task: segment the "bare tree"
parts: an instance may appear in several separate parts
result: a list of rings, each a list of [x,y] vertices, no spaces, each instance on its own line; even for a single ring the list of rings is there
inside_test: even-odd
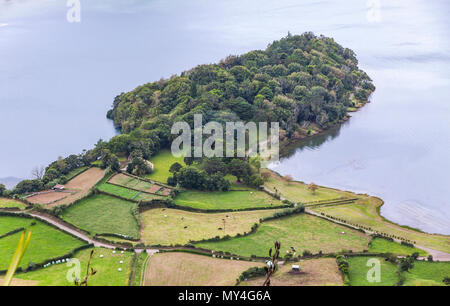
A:
[[[89,277],[95,275],[97,272],[97,270],[91,267],[91,261],[93,257],[94,253],[94,250],[91,250],[87,266],[86,276],[85,276],[83,281],[81,283],[80,280],[76,279],[75,280],[74,282],[75,286],[88,286],[88,283]]]
[[[316,184],[312,182],[312,183],[308,185],[308,190],[312,191],[313,194],[315,194],[316,190],[319,188]]]
[[[281,244],[280,242],[276,241],[274,244],[274,253],[272,248],[270,248],[269,253],[270,260],[267,261],[266,274],[266,278],[264,282],[263,286],[270,286],[270,278],[277,269],[278,267],[278,260],[280,252]]]
[[[43,166],[37,166],[32,169],[31,174],[35,179],[42,179],[44,175],[45,171],[45,170]]]
[[[293,180],[293,177],[292,176],[288,174],[289,175],[286,175],[282,178],[287,182],[288,186]]]

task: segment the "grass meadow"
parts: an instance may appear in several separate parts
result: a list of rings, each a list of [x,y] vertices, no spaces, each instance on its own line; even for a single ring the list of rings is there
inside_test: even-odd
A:
[[[351,286],[392,286],[396,284],[398,280],[398,278],[396,274],[397,266],[387,261],[383,258],[377,258],[380,262],[381,266],[381,273],[380,282],[369,282],[367,279],[367,274],[372,267],[367,265],[368,260],[372,257],[352,257],[347,259],[349,266],[349,278]]]
[[[164,245],[169,246],[178,244],[183,245],[191,241],[196,241],[213,238],[217,236],[222,237],[226,235],[234,236],[239,233],[250,232],[252,226],[259,221],[262,217],[272,216],[277,210],[248,211],[228,213],[194,213],[181,210],[157,208],[145,212],[141,214],[142,227],[141,232],[141,239],[148,245]]]
[[[122,255],[118,250],[114,255],[110,249],[95,248],[93,258],[90,265],[98,272],[89,278],[88,286],[128,286],[129,273],[131,269],[130,264],[133,253],[125,251]],[[69,271],[73,266],[69,267],[64,264],[60,264],[26,273],[17,274],[15,277],[23,280],[34,281],[34,285],[41,286],[73,286],[74,284],[68,281],[66,277]],[[75,256],[81,263],[81,277],[84,277],[90,253],[92,249],[87,249],[78,252]],[[123,271],[117,271],[120,267]],[[103,258],[99,257],[103,254]],[[119,261],[123,261],[122,265]]]
[[[22,227],[32,232],[32,234],[29,246],[21,262],[20,267],[26,268],[29,263],[39,263],[49,259],[65,255],[76,248],[86,243],[51,226],[37,220],[17,217],[0,216],[0,235]],[[0,270],[7,269],[11,259],[18,245],[21,233],[20,232],[0,239]]]
[[[150,159],[154,166],[154,171],[146,177],[149,179],[163,183],[167,183],[167,178],[173,175],[169,171],[170,167],[176,162],[177,162],[184,166],[185,165],[183,157],[177,158],[173,156],[170,150],[161,150],[159,153]]]
[[[220,210],[231,209],[235,210],[239,209],[254,208],[276,207],[284,205],[282,202],[261,191],[251,190],[246,191],[208,192],[189,190],[182,192],[175,197],[175,202],[177,205],[205,210]]]
[[[72,224],[93,234],[119,234],[134,238],[139,238],[139,228],[137,220],[133,215],[133,209],[137,209],[137,204],[132,202],[105,195],[94,195],[83,200],[65,210],[62,216],[64,220]]]
[[[413,268],[409,272],[405,273],[406,277],[405,286],[442,286],[446,285],[443,282],[444,277],[450,277],[450,262],[434,262],[416,261]]]
[[[429,254],[425,251],[414,247],[409,247],[396,242],[392,242],[385,239],[379,238],[375,238],[372,242],[370,248],[369,246],[369,251],[375,253],[391,253],[397,255],[410,255],[416,252],[421,256],[426,256]]]
[[[310,215],[302,214],[268,221],[261,224],[256,233],[244,237],[234,238],[230,240],[215,242],[208,242],[196,244],[196,246],[218,251],[228,252],[242,256],[249,256],[254,255],[263,257],[268,255],[269,250],[277,240],[281,242],[281,248],[280,255],[283,256],[293,247],[298,254],[302,254],[306,250],[317,254],[320,250],[324,253],[338,252],[342,250],[362,251],[368,247],[369,237],[362,233]]]
[[[12,199],[4,198],[0,198],[0,208],[18,208],[22,210],[26,208],[26,204],[23,203],[19,201]]]

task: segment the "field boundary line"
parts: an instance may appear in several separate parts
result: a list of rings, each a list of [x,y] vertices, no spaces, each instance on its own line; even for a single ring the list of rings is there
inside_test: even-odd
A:
[[[147,266],[151,256],[147,254],[147,256],[144,262],[144,264],[142,268],[141,274],[140,285],[138,286],[144,286],[145,284],[146,278]],[[145,251],[146,253],[146,250]]]

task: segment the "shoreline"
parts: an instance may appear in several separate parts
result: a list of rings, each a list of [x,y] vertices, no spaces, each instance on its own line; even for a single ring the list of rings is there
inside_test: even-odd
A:
[[[356,195],[363,195],[371,197],[379,200],[382,204],[377,207],[377,213],[380,218],[384,221],[393,225],[420,233],[444,237],[450,237],[450,235],[446,234],[438,233],[433,233],[427,232],[418,228],[407,225],[403,225],[390,220],[385,217],[381,214],[381,207],[386,204],[382,198],[378,196],[372,195],[369,193],[359,193],[349,190],[344,190],[333,187],[323,186],[317,185],[320,187],[328,189],[335,190],[341,192],[347,192],[352,193]],[[347,114],[346,117],[337,123],[331,125],[325,129],[322,129],[318,132],[312,135],[307,135],[300,138],[292,139],[288,139],[287,141],[280,143],[284,148],[295,146],[298,146],[302,142],[322,135],[334,128],[338,128],[349,121],[353,117],[349,114]],[[293,152],[295,152],[296,148],[291,148],[288,152],[280,150],[280,160],[289,156]],[[348,112],[350,113],[357,112],[367,104],[372,102],[369,100],[361,105],[355,106],[354,110]],[[278,172],[270,168],[266,168],[281,177],[283,176]],[[295,182],[305,184],[304,182],[296,179]]]

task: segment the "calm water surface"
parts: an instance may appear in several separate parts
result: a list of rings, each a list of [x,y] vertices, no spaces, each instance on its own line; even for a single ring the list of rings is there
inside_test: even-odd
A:
[[[430,231],[450,234],[450,212],[448,199],[450,164],[450,103],[450,44],[449,25],[450,5],[446,0],[380,0],[380,11],[369,9],[366,0],[295,1],[241,0],[216,1],[82,0],[82,21],[78,25],[66,22],[66,0],[0,0],[0,128],[2,135],[0,146],[0,177],[27,177],[34,166],[47,164],[57,158],[89,148],[100,138],[108,139],[117,133],[105,116],[115,95],[143,83],[176,74],[197,64],[214,62],[230,54],[238,54],[254,49],[263,49],[270,42],[288,34],[309,31],[329,36],[357,53],[361,67],[369,73],[377,87],[371,104],[353,115],[352,119],[340,128],[301,144],[274,169],[304,181],[381,196],[386,201],[381,214],[394,221]]]

